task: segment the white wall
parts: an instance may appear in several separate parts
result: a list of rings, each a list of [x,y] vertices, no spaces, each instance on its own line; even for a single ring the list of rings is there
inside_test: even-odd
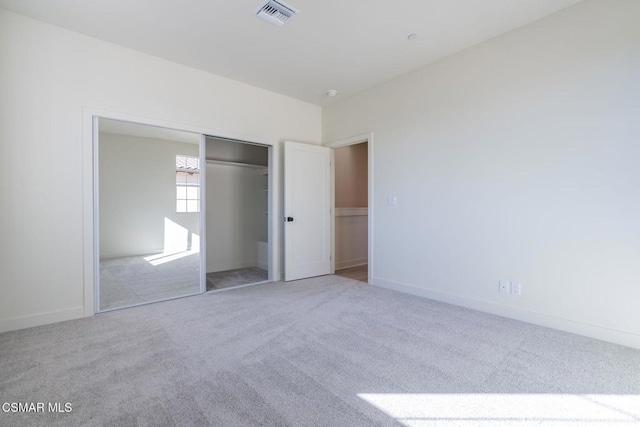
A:
[[[171,229],[165,230],[167,221],[185,229],[185,235],[199,234],[199,215],[195,213],[176,213],[176,155],[199,156],[199,144],[154,139],[105,133],[100,133],[99,141],[100,231],[100,258],[108,258],[157,253],[172,250],[167,246],[187,248],[188,242],[167,242]]]
[[[640,147],[640,2],[633,0],[590,0],[324,109],[323,139],[328,142],[367,132],[374,131],[374,230],[373,283],[384,286],[634,346],[640,347],[640,199],[638,195]],[[497,293],[499,279],[522,282],[522,296]],[[386,206],[387,195],[397,195],[398,206]]]
[[[83,248],[91,237],[83,229],[83,208],[93,197],[84,191],[91,184],[84,182],[83,168],[90,168],[91,144],[83,135],[83,111],[87,108],[104,110],[209,129],[254,139],[276,142],[286,139],[315,143],[321,140],[321,109],[316,106],[94,39],[0,9],[0,207],[0,272],[0,331],[14,329],[90,315],[92,310],[85,311]]]
[[[368,165],[367,142],[338,148],[334,150],[335,174],[335,203],[336,207],[368,207]]]
[[[343,208],[335,207],[335,269],[339,269],[368,264],[368,217],[367,208]]]
[[[257,241],[267,241],[267,216],[263,213],[267,211],[267,194],[263,191],[268,188],[266,176],[267,168],[242,166],[226,163],[206,163],[207,195],[206,199],[207,211],[207,260],[206,264],[207,272],[223,271],[258,266]]]

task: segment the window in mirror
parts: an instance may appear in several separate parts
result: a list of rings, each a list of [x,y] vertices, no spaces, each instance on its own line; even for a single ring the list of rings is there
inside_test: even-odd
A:
[[[190,156],[180,155],[176,155],[176,213],[199,213],[200,188],[199,179],[200,166],[199,158]]]

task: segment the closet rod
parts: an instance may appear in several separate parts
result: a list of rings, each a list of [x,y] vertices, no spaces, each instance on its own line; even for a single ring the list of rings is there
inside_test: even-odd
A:
[[[206,163],[209,164],[220,164],[229,165],[240,166],[256,168],[266,168],[269,166],[265,165],[259,165],[247,163],[236,162],[226,161],[216,160],[206,159]]]

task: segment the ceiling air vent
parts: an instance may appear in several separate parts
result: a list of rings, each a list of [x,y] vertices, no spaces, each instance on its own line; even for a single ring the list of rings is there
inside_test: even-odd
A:
[[[296,9],[279,0],[269,0],[259,7],[254,13],[261,18],[266,20],[271,23],[278,26],[282,26],[298,12]]]

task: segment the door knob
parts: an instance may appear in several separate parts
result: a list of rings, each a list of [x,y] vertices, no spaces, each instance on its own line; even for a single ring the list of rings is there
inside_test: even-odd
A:
[[[285,222],[293,222],[294,220],[294,218],[292,217],[286,217],[285,220]]]

